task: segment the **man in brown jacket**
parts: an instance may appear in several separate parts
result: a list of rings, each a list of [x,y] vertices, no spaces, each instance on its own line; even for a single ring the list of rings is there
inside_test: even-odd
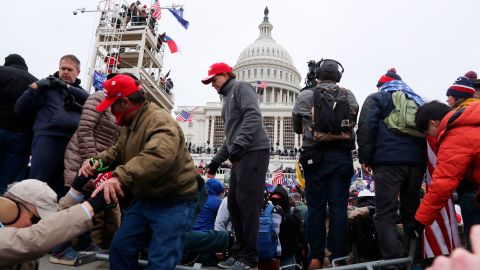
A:
[[[0,199],[0,269],[19,269],[23,270],[38,269],[38,264],[35,260],[47,254],[52,248],[73,238],[92,228],[92,216],[97,212],[101,211],[106,206],[101,195],[98,199],[92,198],[81,204],[77,204],[83,201],[83,195],[78,191],[72,188],[57,206],[57,195],[47,184],[38,180],[28,179],[12,185]]]
[[[84,162],[80,171],[84,176],[91,175],[101,162],[115,168],[111,178],[96,189],[92,196],[97,196],[101,190],[108,204],[111,200],[117,201],[118,196],[123,196],[122,188],[130,190],[134,197],[134,203],[126,213],[110,247],[110,269],[140,269],[137,259],[140,251],[148,247],[149,269],[175,269],[177,263],[181,258],[183,250],[185,234],[190,228],[197,195],[197,185],[194,165],[186,147],[183,132],[170,113],[147,101],[139,83],[127,75],[119,74],[108,80],[104,84],[106,98],[97,107],[97,111],[103,111],[110,106],[118,124],[124,126],[117,142],[114,146],[94,157],[95,163],[92,167],[88,160]]]

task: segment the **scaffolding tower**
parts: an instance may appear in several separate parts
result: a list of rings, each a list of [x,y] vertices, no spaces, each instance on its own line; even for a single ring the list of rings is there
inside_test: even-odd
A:
[[[89,65],[87,81],[87,90],[92,88],[93,77],[95,72],[100,72],[104,74],[128,72],[134,75],[142,81],[142,85],[148,99],[166,110],[171,111],[174,104],[174,97],[169,84],[165,82],[162,72],[164,65],[164,48],[165,44],[157,31],[157,21],[151,17],[152,12],[147,8],[143,14],[139,12],[132,14],[129,10],[130,4],[123,0],[104,0],[99,2],[97,9],[97,21],[94,40]]]

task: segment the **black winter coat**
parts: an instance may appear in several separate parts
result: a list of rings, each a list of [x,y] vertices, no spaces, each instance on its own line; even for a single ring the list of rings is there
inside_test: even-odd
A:
[[[280,229],[279,238],[282,252],[281,256],[286,257],[295,254],[297,246],[297,237],[299,232],[300,232],[302,221],[300,213],[298,210],[290,206],[287,192],[282,186],[277,186],[271,195],[278,194],[282,195],[282,200],[280,204],[281,210],[274,208],[274,212],[282,216],[282,221],[280,225]]]
[[[10,131],[23,133],[27,134],[31,134],[33,122],[33,117],[29,117],[23,118],[16,115],[14,110],[17,99],[25,92],[29,85],[38,79],[28,72],[28,68],[24,60],[20,57],[11,59],[5,66],[0,66],[0,127]]]
[[[374,166],[379,165],[411,165],[424,167],[426,160],[426,140],[423,138],[419,138],[399,133],[389,130],[383,120],[389,115],[393,108],[392,94],[389,92],[376,92],[367,97],[362,107],[359,119],[357,132],[358,154],[360,163]]]

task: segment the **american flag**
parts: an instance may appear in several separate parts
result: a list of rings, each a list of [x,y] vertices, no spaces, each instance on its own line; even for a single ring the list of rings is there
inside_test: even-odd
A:
[[[445,206],[440,210],[440,214],[432,224],[426,227],[423,236],[423,254],[425,258],[432,258],[441,255],[449,255],[452,251],[454,249],[460,246],[460,241],[456,217],[452,199],[450,198]],[[429,136],[427,139],[428,162],[427,167],[427,193],[428,191],[428,187],[431,183],[431,179],[436,163],[436,156],[435,139]]]
[[[187,122],[192,123],[192,117],[191,113],[188,112],[184,110],[182,110],[179,115],[178,115],[176,119],[179,121],[183,122]]]
[[[279,170],[276,170],[272,179],[272,184],[275,186],[280,184],[281,185],[283,184],[283,180],[284,180],[282,169],[277,169]]]
[[[159,20],[161,17],[161,8],[159,3],[158,0],[154,0],[156,1],[152,4],[151,9],[153,11],[152,13],[152,17],[156,19],[157,20]]]
[[[258,81],[257,82],[257,88],[267,89],[265,88],[267,88],[267,84],[266,82]]]

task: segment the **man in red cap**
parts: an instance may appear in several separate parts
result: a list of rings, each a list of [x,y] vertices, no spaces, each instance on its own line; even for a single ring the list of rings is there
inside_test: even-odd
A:
[[[100,185],[91,196],[95,197],[100,191],[104,194],[106,202],[115,201],[124,194],[122,190],[130,190],[136,200],[124,216],[122,223],[113,240],[110,249],[110,268],[115,269],[140,269],[138,262],[138,253],[148,246],[149,269],[173,269],[182,256],[185,231],[189,231],[197,197],[197,187],[195,167],[186,147],[183,132],[169,112],[146,100],[139,81],[127,75],[119,74],[106,81],[104,85],[106,98],[95,108],[101,112],[110,107],[117,123],[124,127],[116,144],[94,157],[95,162],[92,167],[87,159],[79,172],[84,175],[92,175],[95,169],[101,164],[115,167],[111,178]]]
[[[265,182],[265,177],[268,167],[270,143],[263,123],[255,89],[249,83],[236,80],[236,76],[229,65],[220,62],[210,66],[207,77],[202,80],[203,84],[211,84],[219,94],[224,96],[222,114],[224,122],[225,141],[208,166],[207,178],[213,178],[219,166],[228,158],[232,162],[232,167],[229,186],[228,205],[235,237],[235,242],[232,248],[232,256],[229,260],[219,263],[219,267],[231,269],[256,269],[258,262],[257,239],[259,223],[259,219],[263,204],[263,193]]]

